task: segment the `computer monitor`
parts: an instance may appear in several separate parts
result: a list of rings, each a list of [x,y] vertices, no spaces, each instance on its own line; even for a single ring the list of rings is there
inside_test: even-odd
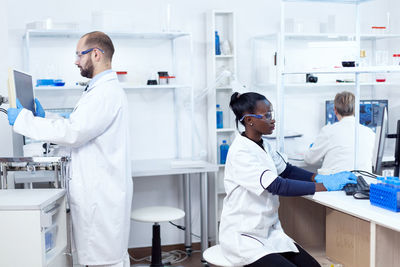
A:
[[[33,112],[35,111],[34,96],[32,80],[32,76],[26,73],[12,69],[10,69],[8,79],[8,91],[10,107],[16,107],[16,98],[18,98],[23,107],[32,111]]]
[[[373,172],[376,174],[381,175],[382,169],[382,161],[384,150],[385,141],[388,131],[388,123],[387,108],[383,106],[382,110],[380,118],[381,118],[381,124],[376,127],[375,143],[374,148],[372,165],[373,163]]]
[[[381,124],[382,113],[383,107],[388,108],[388,100],[360,100],[360,123],[370,128],[376,133],[376,127]],[[326,106],[325,113],[326,111],[326,119],[325,124],[332,124],[338,121],[334,112],[334,100],[327,100],[325,104]]]

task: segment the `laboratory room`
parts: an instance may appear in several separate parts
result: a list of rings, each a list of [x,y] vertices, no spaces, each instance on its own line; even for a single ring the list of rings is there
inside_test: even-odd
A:
[[[97,1],[3,0],[0,9],[0,50],[3,56],[0,62],[0,267],[126,267],[130,266],[233,267],[315,267],[396,267],[400,261],[400,189],[399,170],[400,138],[400,0],[260,0],[244,1],[210,0],[197,1],[167,0],[140,1],[136,0]]]

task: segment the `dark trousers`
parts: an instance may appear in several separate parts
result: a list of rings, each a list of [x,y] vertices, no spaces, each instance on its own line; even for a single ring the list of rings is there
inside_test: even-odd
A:
[[[265,256],[261,258],[255,262],[245,266],[246,267],[320,267],[320,264],[309,254],[302,248],[299,245],[295,244],[299,251],[299,253],[292,252],[278,253],[270,254]]]

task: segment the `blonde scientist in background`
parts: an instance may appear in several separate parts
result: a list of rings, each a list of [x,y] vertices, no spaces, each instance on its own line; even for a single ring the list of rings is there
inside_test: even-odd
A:
[[[73,230],[73,237],[77,252],[79,264],[89,266],[127,267],[131,265],[127,251],[130,228],[130,217],[133,188],[131,174],[128,115],[128,105],[126,96],[118,81],[116,73],[111,70],[111,64],[114,48],[112,41],[107,35],[101,32],[92,32],[82,36],[77,45],[75,63],[80,70],[82,76],[92,79],[79,100],[69,118],[64,118],[44,111],[37,99],[35,114],[24,108],[17,102],[17,108],[12,108],[8,110],[10,124],[15,126],[13,131],[36,140],[46,141],[66,146],[71,148],[71,179],[69,183],[70,204]]]
[[[315,164],[322,161],[322,166],[317,172],[321,174],[330,174],[342,171],[349,171],[354,169],[354,147],[355,123],[354,108],[355,96],[350,92],[344,91],[336,95],[334,101],[334,111],[338,121],[333,124],[324,126],[321,130],[315,141],[305,154],[304,162],[308,164]],[[357,154],[357,169],[372,172],[372,160],[375,137],[375,133],[369,128],[358,123],[358,136],[359,144]]]

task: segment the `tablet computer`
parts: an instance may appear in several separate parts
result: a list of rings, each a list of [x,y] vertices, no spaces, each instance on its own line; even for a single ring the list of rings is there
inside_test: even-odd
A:
[[[9,69],[8,82],[8,91],[9,101],[10,107],[16,107],[16,99],[18,98],[23,107],[30,110],[30,111],[35,112],[34,96],[32,79],[32,75],[13,69]]]

